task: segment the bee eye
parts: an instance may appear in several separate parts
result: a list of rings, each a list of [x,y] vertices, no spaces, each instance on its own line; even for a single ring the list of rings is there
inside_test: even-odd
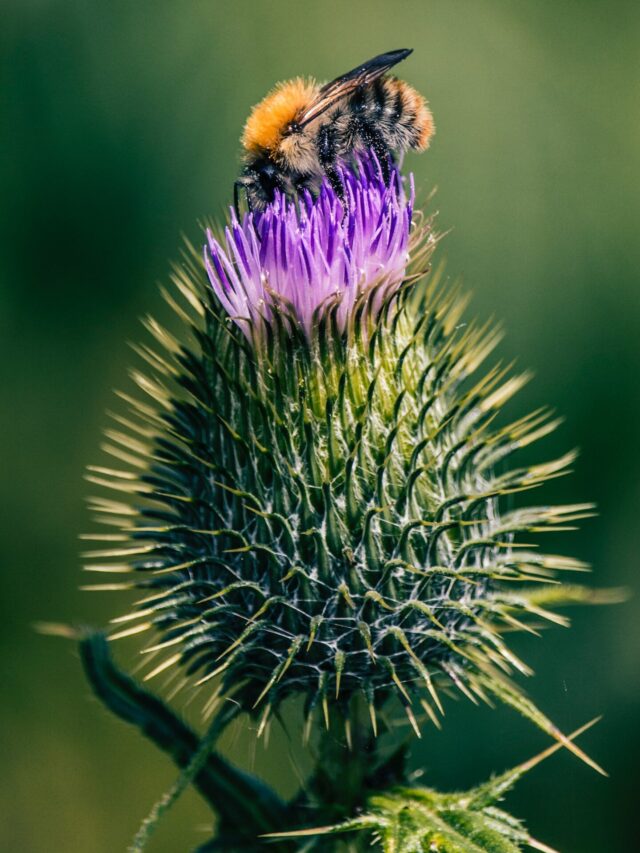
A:
[[[289,123],[286,131],[287,135],[299,133],[301,129],[300,125],[295,121]]]

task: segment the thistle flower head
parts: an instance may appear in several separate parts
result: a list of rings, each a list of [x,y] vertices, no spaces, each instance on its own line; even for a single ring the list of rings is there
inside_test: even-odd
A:
[[[205,263],[210,282],[221,305],[249,337],[278,310],[310,338],[321,314],[335,304],[337,326],[343,330],[358,298],[375,286],[384,285],[386,290],[397,288],[403,279],[408,260],[409,233],[412,219],[413,191],[407,198],[399,171],[393,168],[388,182],[384,180],[381,167],[374,155],[357,159],[354,170],[345,166],[339,170],[345,198],[341,199],[325,179],[316,198],[306,190],[297,203],[280,194],[263,212],[245,214],[240,222],[232,208],[230,223],[219,240],[208,230]]]
[[[120,528],[95,554],[97,571],[132,572],[132,580],[106,586],[144,589],[137,607],[117,620],[113,637],[147,634],[148,676],[182,673],[176,685],[208,691],[210,709],[221,693],[232,693],[243,708],[266,719],[287,695],[304,694],[310,719],[316,710],[326,718],[334,701],[346,716],[351,697],[359,693],[368,705],[375,730],[377,709],[395,695],[417,731],[419,713],[439,724],[441,687],[454,687],[475,701],[497,696],[570,745],[505,675],[529,670],[508,647],[502,629],[526,628],[527,619],[565,621],[544,606],[564,598],[555,576],[563,570],[584,568],[577,561],[536,551],[517,538],[571,523],[589,513],[589,505],[509,507],[508,496],[537,486],[567,469],[573,454],[530,467],[511,462],[515,452],[549,433],[556,423],[543,411],[495,427],[494,417],[527,380],[497,366],[479,371],[500,338],[490,326],[460,325],[464,300],[428,269],[434,242],[427,222],[412,222],[412,197],[407,198],[396,170],[387,187],[373,158],[342,172],[347,201],[345,211],[329,185],[295,204],[280,197],[264,213],[232,219],[221,241],[209,234],[204,267],[197,253],[174,271],[174,285],[189,307],[194,342],[187,346],[152,321],[148,327],[160,346],[141,349],[151,374],[133,376],[151,403],[128,398],[132,414],[109,432],[111,453],[124,462],[124,470],[95,469],[92,478],[126,499],[96,499],[94,506],[107,522]]]

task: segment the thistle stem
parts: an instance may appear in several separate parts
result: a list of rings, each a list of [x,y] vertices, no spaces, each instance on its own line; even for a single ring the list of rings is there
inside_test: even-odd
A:
[[[174,760],[184,771],[169,792],[154,807],[153,816],[159,808],[161,816],[191,781],[209,805],[218,813],[220,824],[237,827],[247,839],[280,828],[284,823],[285,805],[271,790],[257,779],[237,769],[220,755],[210,752],[215,738],[237,713],[237,706],[227,703],[203,740],[199,741],[198,736],[159,699],[147,691],[114,664],[104,634],[92,631],[80,640],[80,653],[85,673],[96,695],[113,714],[137,728]],[[145,826],[148,839],[150,814],[140,829],[136,841]],[[143,849],[135,846],[131,850]]]
[[[352,698],[350,709],[345,709],[345,718],[332,714],[328,730],[321,731],[317,767],[311,782],[311,794],[327,817],[340,819],[354,814],[363,806],[369,787],[367,780],[377,762],[376,753],[376,740],[372,733],[363,698],[357,695]]]
[[[226,724],[228,718],[221,720],[222,713],[216,717],[187,765],[183,770],[169,790],[156,802],[147,816],[142,823],[129,848],[129,853],[142,853],[162,817],[172,806],[204,767],[219,735]]]

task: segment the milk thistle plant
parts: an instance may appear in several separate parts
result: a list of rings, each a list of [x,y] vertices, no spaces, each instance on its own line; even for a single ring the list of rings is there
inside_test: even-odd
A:
[[[113,576],[95,589],[140,590],[137,600],[104,633],[86,633],[80,642],[85,669],[96,694],[117,715],[135,725],[183,768],[175,785],[155,806],[130,847],[142,851],[161,814],[191,782],[217,815],[217,836],[199,849],[203,851],[317,851],[378,849],[392,853],[512,853],[530,848],[551,851],[496,804],[524,772],[562,746],[599,769],[570,736],[564,736],[511,678],[531,672],[509,647],[505,631],[536,631],[542,622],[566,624],[554,606],[593,597],[582,587],[560,583],[564,574],[585,569],[583,563],[526,545],[534,534],[568,527],[592,512],[589,504],[549,506],[512,498],[566,472],[575,454],[528,466],[519,463],[517,452],[552,432],[558,421],[541,409],[509,423],[501,411],[528,379],[500,365],[484,367],[501,336],[491,325],[462,322],[466,299],[431,266],[437,239],[433,220],[415,208],[413,182],[395,166],[386,174],[374,152],[366,151],[339,166],[344,198],[327,182],[292,199],[278,193],[263,210],[238,214],[232,207],[225,229],[208,229],[204,249],[190,247],[174,270],[167,298],[183,326],[176,335],[147,319],[151,341],[137,350],[147,369],[131,373],[143,397],[125,397],[129,413],[115,415],[106,450],[119,461],[117,469],[92,467],[90,480],[111,492],[91,503],[110,532],[96,535],[88,569]],[[442,724],[446,705],[453,693],[477,702],[501,701],[525,716],[554,739],[546,752],[470,791],[449,794],[413,786],[406,770],[407,737],[399,735],[399,720],[417,737]],[[316,757],[315,768],[296,796],[286,803],[259,780],[237,769],[216,751],[216,739],[233,718],[243,715],[254,723],[248,736],[262,738],[288,699],[302,716],[303,741]],[[142,640],[143,682],[165,681],[171,690],[162,699],[115,665],[108,650],[114,641],[134,635]],[[202,708],[204,735],[192,732],[168,704],[183,694]]]

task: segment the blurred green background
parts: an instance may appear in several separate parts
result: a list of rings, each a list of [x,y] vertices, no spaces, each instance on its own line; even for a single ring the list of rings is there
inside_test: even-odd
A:
[[[3,0],[0,12],[0,337],[4,434],[0,449],[3,487],[0,752],[2,759],[0,849],[25,853],[113,853],[124,849],[149,806],[174,778],[174,771],[154,749],[104,712],[90,696],[71,645],[33,633],[35,620],[104,622],[124,605],[118,594],[81,593],[77,533],[88,528],[83,466],[100,460],[99,437],[114,386],[126,386],[126,370],[133,357],[125,342],[142,335],[137,317],[147,311],[165,314],[157,290],[180,246],[182,231],[199,242],[198,219],[223,212],[238,165],[238,138],[248,110],[276,80],[301,73],[330,78],[378,52],[407,45],[416,49],[400,73],[428,96],[439,128],[430,153],[407,159],[425,193],[436,184],[440,229],[454,228],[440,248],[452,275],[460,274],[475,294],[473,310],[502,319],[508,333],[500,354],[536,371],[536,379],[512,406],[513,417],[546,402],[566,416],[566,424],[537,451],[546,457],[577,445],[583,450],[574,475],[546,487],[547,501],[595,500],[601,513],[578,534],[560,535],[554,547],[594,563],[596,585],[637,585],[640,557],[639,349],[640,8],[636,2],[476,0],[461,2],[187,2]],[[565,853],[636,851],[640,739],[640,595],[621,607],[575,610],[573,629],[521,641],[518,647],[538,673],[527,687],[544,710],[567,730],[602,712],[606,718],[582,743],[612,774],[606,781],[568,755],[558,755],[525,779],[508,803],[538,837]],[[413,754],[428,782],[450,788],[472,783],[527,757],[547,742],[511,712],[480,710],[457,702],[442,733],[428,732]],[[195,794],[189,793],[163,825],[150,850],[160,853],[188,850],[205,839],[209,816]],[[282,736],[266,752],[239,728],[227,740],[232,754],[290,791],[297,777]]]

